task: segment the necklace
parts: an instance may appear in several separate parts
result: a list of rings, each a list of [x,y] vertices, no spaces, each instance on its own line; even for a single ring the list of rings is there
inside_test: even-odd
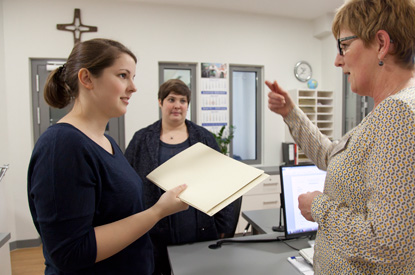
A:
[[[163,138],[166,140],[174,140],[178,139],[180,141],[185,133],[186,135],[187,133],[187,128],[185,124],[181,125],[183,126],[173,127],[169,130],[165,131],[162,126],[161,133],[162,131],[161,135],[165,137]],[[169,128],[171,127],[166,127]]]

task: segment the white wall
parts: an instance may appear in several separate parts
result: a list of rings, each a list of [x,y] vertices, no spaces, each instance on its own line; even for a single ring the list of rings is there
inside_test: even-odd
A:
[[[336,94],[341,94],[334,75],[341,74],[333,68],[336,44],[331,37],[315,38],[313,28],[314,22],[291,19],[203,9],[184,8],[118,1],[111,2],[90,0],[59,1],[55,0],[3,0],[4,48],[0,43],[0,58],[4,59],[4,71],[0,75],[0,87],[2,97],[0,102],[1,128],[6,130],[6,137],[0,137],[7,146],[1,147],[0,161],[11,163],[11,168],[7,175],[10,199],[6,206],[8,218],[0,221],[6,221],[6,226],[12,233],[12,241],[38,238],[27,207],[26,172],[33,145],[30,76],[30,58],[66,58],[73,46],[73,38],[71,33],[58,31],[55,24],[72,22],[74,8],[81,8],[82,24],[98,26],[98,33],[87,33],[82,35],[82,41],[99,36],[118,40],[130,48],[139,58],[136,80],[138,91],[131,100],[126,118],[126,145],[134,132],[158,119],[157,99],[158,83],[158,61],[203,62],[218,62],[234,64],[264,65],[264,79],[269,80],[277,79],[284,88],[305,88],[305,84],[299,82],[294,78],[293,67],[298,60],[306,60],[313,66],[314,78],[318,80],[322,89],[335,89]],[[281,160],[280,144],[284,139],[284,125],[282,119],[267,109],[267,90],[264,86],[263,155],[262,166],[272,166],[279,165]],[[326,60],[332,60],[329,67]]]
[[[338,52],[336,43],[337,43],[332,34],[331,29],[331,25],[334,15],[335,14],[328,14],[314,20],[314,36],[319,37],[322,42],[321,52],[322,54],[321,62],[322,70],[322,79],[324,79],[324,85],[326,88],[334,91],[334,106],[338,106],[334,110],[334,133],[333,138],[336,139],[340,138],[342,133],[342,75],[343,77],[342,69],[334,66],[334,60]]]
[[[6,105],[7,97],[6,90],[5,67],[4,44],[4,40],[3,23],[0,19],[0,166],[9,163],[8,140],[8,135],[7,110]],[[8,218],[8,209],[10,201],[7,196],[8,192],[7,186],[10,178],[9,171],[0,183],[0,233],[3,232],[3,233],[10,232],[7,222]],[[3,5],[2,0],[0,2],[0,14],[3,18]]]
[[[4,42],[3,21],[0,19],[0,166],[8,163],[8,157],[9,155],[7,145],[8,138],[7,137],[7,118],[5,82],[5,73],[4,50]],[[10,227],[8,223],[9,210],[9,206],[12,204],[10,198],[9,200],[7,184],[8,185],[9,174],[7,174],[0,183],[0,233],[10,233]],[[8,275],[11,274],[11,268],[9,244],[7,241],[0,249],[0,274]],[[3,18],[3,0],[0,0],[0,18]],[[2,235],[0,234],[0,239]]]

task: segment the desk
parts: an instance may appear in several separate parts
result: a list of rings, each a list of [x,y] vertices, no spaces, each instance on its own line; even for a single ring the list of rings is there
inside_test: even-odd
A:
[[[298,251],[291,248],[282,242],[256,243],[230,243],[223,244],[221,248],[215,249],[208,248],[208,245],[216,243],[216,241],[211,241],[184,245],[168,247],[168,251],[172,270],[175,275],[244,275],[295,274],[302,274],[286,260],[288,257],[298,255]],[[265,234],[233,238],[233,240],[264,239],[276,238],[283,235],[279,233]],[[285,241],[298,249],[309,247],[306,239],[300,239],[296,240]]]
[[[246,211],[242,211],[242,217],[251,224],[252,228],[252,232],[254,235],[259,234],[266,234],[275,233],[272,229],[273,226],[279,226],[280,208],[273,208],[269,209],[256,210]],[[281,221],[282,226],[284,224],[283,219]]]

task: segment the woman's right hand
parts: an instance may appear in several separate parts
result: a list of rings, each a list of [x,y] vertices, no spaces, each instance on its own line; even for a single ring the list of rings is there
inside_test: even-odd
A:
[[[189,205],[181,201],[178,197],[187,187],[185,183],[174,188],[169,190],[162,195],[158,201],[154,206],[158,209],[160,216],[160,218],[163,218],[172,214],[188,209]]]
[[[269,99],[268,100],[268,106],[270,110],[276,113],[281,115],[284,119],[287,116],[294,107],[294,104],[292,100],[287,91],[286,91],[281,88],[275,80],[273,83],[269,81],[265,81],[265,83],[271,90],[268,94]]]

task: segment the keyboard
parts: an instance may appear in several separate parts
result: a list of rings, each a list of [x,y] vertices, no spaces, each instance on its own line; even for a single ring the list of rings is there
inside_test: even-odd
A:
[[[309,264],[313,265],[313,259],[314,251],[314,247],[310,247],[310,248],[301,249],[299,252],[299,253]]]

